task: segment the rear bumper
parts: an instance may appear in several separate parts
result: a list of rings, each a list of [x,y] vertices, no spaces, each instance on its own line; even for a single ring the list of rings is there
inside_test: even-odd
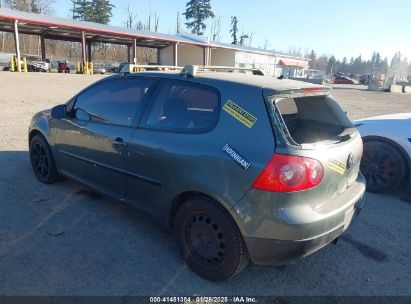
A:
[[[355,183],[340,196],[335,198],[328,204],[315,209],[305,204],[303,200],[293,201],[285,201],[275,193],[251,192],[234,208],[237,222],[246,244],[252,261],[257,264],[283,264],[292,263],[320,249],[334,240],[349,227],[354,217],[361,210],[365,188],[365,179],[360,173]]]
[[[290,241],[279,240],[247,237],[245,239],[251,260],[256,264],[261,265],[276,265],[291,264],[296,262],[322,248],[337,239],[349,226],[358,215],[361,209],[362,199],[355,204],[355,205],[351,213],[347,214],[346,222],[332,231],[320,236],[311,239]]]

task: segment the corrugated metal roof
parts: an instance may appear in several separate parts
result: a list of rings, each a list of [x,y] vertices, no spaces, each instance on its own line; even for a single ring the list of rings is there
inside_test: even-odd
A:
[[[107,34],[111,34],[127,36],[131,38],[135,37],[140,38],[154,39],[171,42],[177,42],[196,45],[207,46],[207,42],[202,42],[199,38],[198,40],[192,39],[182,35],[173,35],[132,29],[128,29],[116,26],[106,25],[92,22],[88,22],[69,19],[37,14],[0,8],[0,19],[16,20],[33,23],[76,29],[91,32],[102,32]]]
[[[151,39],[171,43],[175,43],[175,42],[205,47],[207,46],[219,48],[224,48],[244,52],[274,56],[278,56],[302,60],[309,60],[302,57],[286,55],[272,50],[266,50],[257,48],[241,46],[213,41],[210,42],[207,37],[195,35],[188,33],[182,33],[173,35],[169,34],[131,29],[128,29],[116,26],[107,25],[91,22],[81,21],[32,13],[0,8],[0,20],[18,20],[21,22],[26,22],[31,24],[35,24],[52,27],[53,26],[64,28],[67,30],[74,30],[85,31],[88,33],[99,33],[108,36],[120,36],[128,39],[137,38]]]

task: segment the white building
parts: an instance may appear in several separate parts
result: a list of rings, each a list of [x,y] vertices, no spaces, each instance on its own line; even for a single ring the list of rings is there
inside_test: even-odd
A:
[[[207,65],[216,66],[227,66],[253,68],[257,68],[263,70],[265,74],[277,77],[283,75],[290,77],[304,77],[304,72],[308,67],[309,58],[286,55],[277,52],[216,42],[208,42],[206,38],[188,34],[180,34],[175,36],[177,36],[208,45],[208,48],[187,44],[174,44],[160,50],[159,59],[161,65],[174,65],[183,66],[187,64]]]

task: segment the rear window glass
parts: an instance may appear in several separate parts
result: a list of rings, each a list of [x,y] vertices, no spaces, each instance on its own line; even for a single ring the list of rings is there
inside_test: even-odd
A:
[[[328,96],[306,96],[308,97],[288,98],[280,98],[275,100],[275,105],[280,115],[284,130],[291,141],[297,144],[308,144],[320,142],[328,140],[338,141],[340,137],[347,128],[352,128],[353,126],[344,112],[332,98]]]
[[[146,128],[187,133],[201,133],[211,130],[216,125],[219,115],[220,96],[217,90],[213,88],[184,81],[162,80],[158,88],[157,92],[144,115],[142,126]]]

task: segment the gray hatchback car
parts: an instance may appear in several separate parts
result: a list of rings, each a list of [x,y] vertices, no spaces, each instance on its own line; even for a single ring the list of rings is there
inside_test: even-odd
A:
[[[224,280],[240,272],[249,260],[260,265],[292,263],[336,240],[349,226],[355,213],[360,209],[366,183],[359,170],[363,140],[347,116],[332,98],[328,87],[243,73],[199,72],[187,69],[180,72],[148,72],[115,75],[99,81],[80,92],[65,104],[37,113],[32,119],[29,130],[30,159],[35,175],[42,183],[52,183],[64,177],[76,180],[101,193],[129,204],[145,212],[172,231],[184,259],[192,270],[209,280]]]

